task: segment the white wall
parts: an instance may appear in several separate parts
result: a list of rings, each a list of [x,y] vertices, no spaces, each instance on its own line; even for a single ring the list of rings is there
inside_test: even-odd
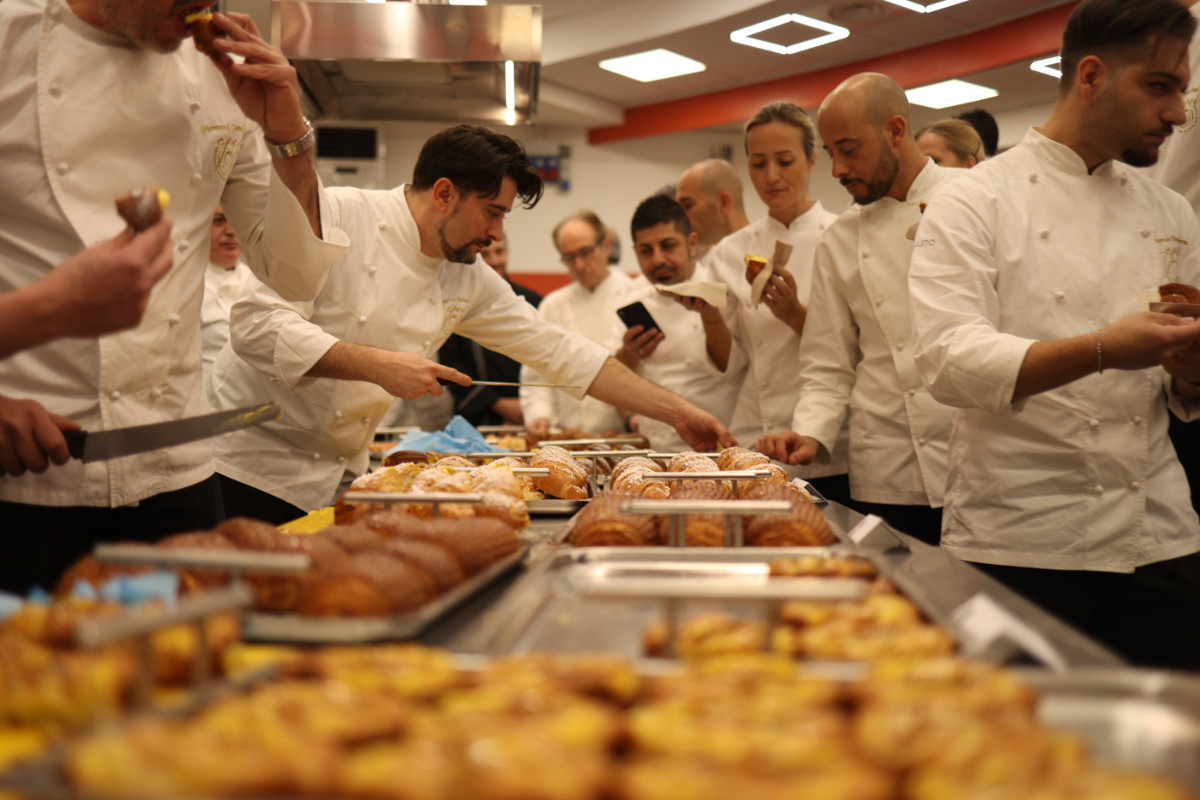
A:
[[[638,267],[630,249],[628,228],[632,213],[641,200],[675,180],[691,164],[712,156],[717,148],[731,147],[733,164],[744,177],[747,212],[753,221],[767,213],[746,176],[746,162],[739,133],[695,132],[672,134],[597,146],[589,145],[583,128],[534,128],[503,129],[524,143],[531,155],[557,155],[561,144],[571,147],[569,166],[570,188],[566,190],[549,184],[541,202],[532,210],[515,209],[506,222],[511,251],[510,272],[564,273],[549,233],[560,219],[582,208],[590,208],[618,232],[621,242],[621,268],[636,273]],[[385,185],[392,186],[408,181],[420,147],[428,137],[445,126],[439,123],[389,123],[382,123],[385,148]],[[850,197],[831,175],[828,157],[820,152],[810,181],[809,194],[835,213],[846,207]],[[1050,105],[997,115],[1001,148],[1017,144],[1030,126],[1040,124],[1050,115]]]

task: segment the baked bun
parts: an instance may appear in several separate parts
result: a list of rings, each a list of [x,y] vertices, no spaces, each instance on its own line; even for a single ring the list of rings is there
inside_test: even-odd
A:
[[[1162,302],[1174,302],[1194,304],[1200,304],[1200,291],[1195,287],[1186,284],[1178,283],[1167,283],[1159,287],[1159,291]]]
[[[135,233],[143,231],[160,222],[164,210],[169,203],[170,198],[167,191],[156,186],[146,186],[133,189],[128,194],[115,199],[116,211]]]

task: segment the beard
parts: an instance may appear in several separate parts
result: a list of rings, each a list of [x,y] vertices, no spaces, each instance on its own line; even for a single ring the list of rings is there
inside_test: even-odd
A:
[[[1146,167],[1154,165],[1158,161],[1159,155],[1159,147],[1143,146],[1145,147],[1129,147],[1121,151],[1120,160],[1129,165],[1135,167]]]
[[[171,36],[162,39],[156,28],[163,20],[149,17],[139,4],[122,3],[118,0],[102,0],[97,7],[97,16],[103,30],[125,37],[138,49],[165,54],[175,52],[182,45],[182,39]],[[176,0],[172,7],[172,15],[185,4],[184,0]],[[140,11],[141,16],[132,17],[131,7]]]
[[[880,138],[880,157],[871,176],[863,181],[866,187],[866,193],[862,197],[854,196],[854,203],[861,205],[868,205],[886,196],[894,184],[900,169],[899,159],[886,141]]]
[[[452,245],[446,235],[446,230],[450,222],[459,217],[461,200],[459,200],[450,214],[441,224],[437,230],[440,248],[444,259],[452,263],[471,264],[475,263],[477,252],[471,248],[477,246],[481,249],[488,247],[492,243],[490,239],[473,241],[457,247]]]

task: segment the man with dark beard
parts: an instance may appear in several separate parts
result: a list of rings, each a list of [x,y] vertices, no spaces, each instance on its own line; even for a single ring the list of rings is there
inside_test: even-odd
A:
[[[908,102],[902,89],[886,75],[867,73],[848,78],[822,102],[817,127],[832,162],[832,172],[856,201],[827,228],[817,249],[808,316],[800,346],[800,388],[790,430],[764,436],[757,449],[779,460],[796,465],[828,460],[848,413],[850,418],[849,485],[857,509],[880,515],[898,529],[935,545],[939,538],[951,410],[935,402],[921,384],[912,360],[912,340],[906,281],[913,246],[908,233],[920,219],[921,206],[947,181],[961,171],[940,168],[919,151],[908,123]]]
[[[333,502],[341,487],[367,468],[369,441],[392,399],[442,393],[441,379],[471,385],[470,376],[428,360],[454,332],[528,365],[578,398],[586,393],[670,423],[697,450],[734,442],[731,435],[717,419],[626,369],[597,344],[545,321],[501,276],[476,257],[481,250],[503,237],[503,222],[517,200],[531,208],[542,196],[543,183],[520,144],[509,137],[478,126],[458,125],[431,136],[417,158],[412,183],[391,190],[329,189],[322,192],[331,220],[350,236],[351,245],[334,266],[314,302],[289,303],[262,284],[246,290],[231,311],[231,342],[216,359],[210,388],[214,405],[225,410],[272,398],[285,409],[281,421],[219,438],[216,462],[228,514],[245,514],[277,523]]]
[[[917,232],[909,282],[919,372],[935,398],[955,407],[941,544],[1139,665],[1200,669],[1200,521],[1189,500],[1186,478],[1167,435],[1169,412],[1188,420],[1200,416],[1200,320],[1138,309],[1165,282],[1200,284],[1200,224],[1186,200],[1132,167],[1153,164],[1166,137],[1187,120],[1183,93],[1191,77],[1187,49],[1197,23],[1178,0],[1085,0],[1073,9],[1063,37],[1061,83],[1053,111],[1044,126],[1030,130],[1018,146],[964,174],[934,197]]]

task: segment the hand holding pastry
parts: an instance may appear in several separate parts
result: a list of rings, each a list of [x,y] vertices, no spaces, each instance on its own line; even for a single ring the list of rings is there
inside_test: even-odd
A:
[[[799,336],[802,332],[807,309],[799,300],[795,279],[786,269],[775,267],[762,292],[762,300],[776,318],[793,328]]]

